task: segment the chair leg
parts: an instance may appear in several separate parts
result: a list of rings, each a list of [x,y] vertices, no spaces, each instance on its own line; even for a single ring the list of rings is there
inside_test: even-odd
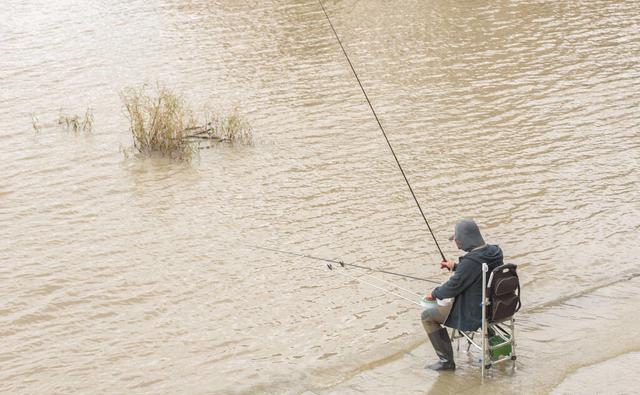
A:
[[[488,267],[487,263],[482,263],[482,301],[481,305],[482,309],[481,324],[481,333],[482,355],[482,361],[481,376],[483,380],[485,376],[485,368],[488,368],[487,363],[487,321],[486,310],[489,302],[486,291],[487,291],[487,277]]]
[[[513,362],[512,368],[515,369],[516,361],[517,358],[516,353],[515,324],[515,319],[512,318],[510,323],[511,329],[511,348],[512,346],[511,356],[512,364]]]

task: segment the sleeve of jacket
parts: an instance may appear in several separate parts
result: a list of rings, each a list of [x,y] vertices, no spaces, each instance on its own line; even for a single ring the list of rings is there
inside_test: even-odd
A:
[[[438,299],[443,299],[455,297],[460,294],[470,286],[475,280],[476,274],[474,269],[475,263],[474,261],[462,259],[456,268],[455,272],[449,280],[440,286],[435,288],[432,292],[433,296]]]

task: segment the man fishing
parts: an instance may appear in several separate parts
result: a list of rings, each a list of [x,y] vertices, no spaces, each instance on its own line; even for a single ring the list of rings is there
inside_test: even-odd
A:
[[[395,152],[353,65],[321,1],[319,0],[322,10],[372,112],[405,181],[442,257],[441,268],[447,268],[454,272],[453,276],[445,283],[433,290],[426,298],[432,301],[422,314],[422,323],[440,360],[428,367],[435,370],[455,370],[451,343],[447,332],[441,324],[464,331],[476,330],[481,324],[481,311],[482,287],[481,283],[482,263],[488,263],[490,270],[502,264],[502,252],[498,246],[492,245],[486,245],[475,222],[471,220],[461,220],[455,227],[455,232],[451,239],[456,241],[456,247],[468,253],[459,259],[459,263],[455,264],[451,261],[447,261],[441,249]],[[455,298],[453,305],[435,302],[441,299]]]
[[[436,371],[455,370],[452,344],[445,326],[457,329],[461,331],[475,331],[481,326],[482,280],[482,263],[487,263],[490,271],[503,264],[503,254],[499,246],[486,244],[477,225],[473,220],[464,219],[455,224],[454,233],[449,239],[454,241],[457,248],[468,253],[461,257],[458,263],[444,260],[440,263],[441,267],[448,269],[454,273],[445,283],[437,287],[424,298],[431,302],[423,311],[421,317],[423,326],[439,359],[437,362],[425,367]],[[453,304],[444,301],[451,298],[455,298]]]

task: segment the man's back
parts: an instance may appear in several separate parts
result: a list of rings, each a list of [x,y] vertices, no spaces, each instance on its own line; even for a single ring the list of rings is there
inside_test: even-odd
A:
[[[455,301],[448,317],[444,325],[465,331],[475,330],[481,326],[482,273],[482,263],[487,263],[490,271],[503,264],[503,253],[498,245],[485,245],[471,251],[459,259],[459,263],[456,265],[454,275],[445,283],[441,286],[436,288],[432,293],[434,297],[441,299],[454,297]]]

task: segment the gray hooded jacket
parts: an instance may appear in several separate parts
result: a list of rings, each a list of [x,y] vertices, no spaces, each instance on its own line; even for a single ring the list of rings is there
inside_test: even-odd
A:
[[[457,240],[460,247],[469,253],[459,258],[459,263],[454,266],[453,273],[449,280],[432,291],[432,295],[438,299],[455,298],[450,314],[445,322],[446,326],[465,331],[473,331],[481,327],[482,301],[482,263],[487,263],[490,271],[503,264],[503,253],[499,246],[485,244],[476,224],[469,220],[463,220],[457,224],[453,238]]]

